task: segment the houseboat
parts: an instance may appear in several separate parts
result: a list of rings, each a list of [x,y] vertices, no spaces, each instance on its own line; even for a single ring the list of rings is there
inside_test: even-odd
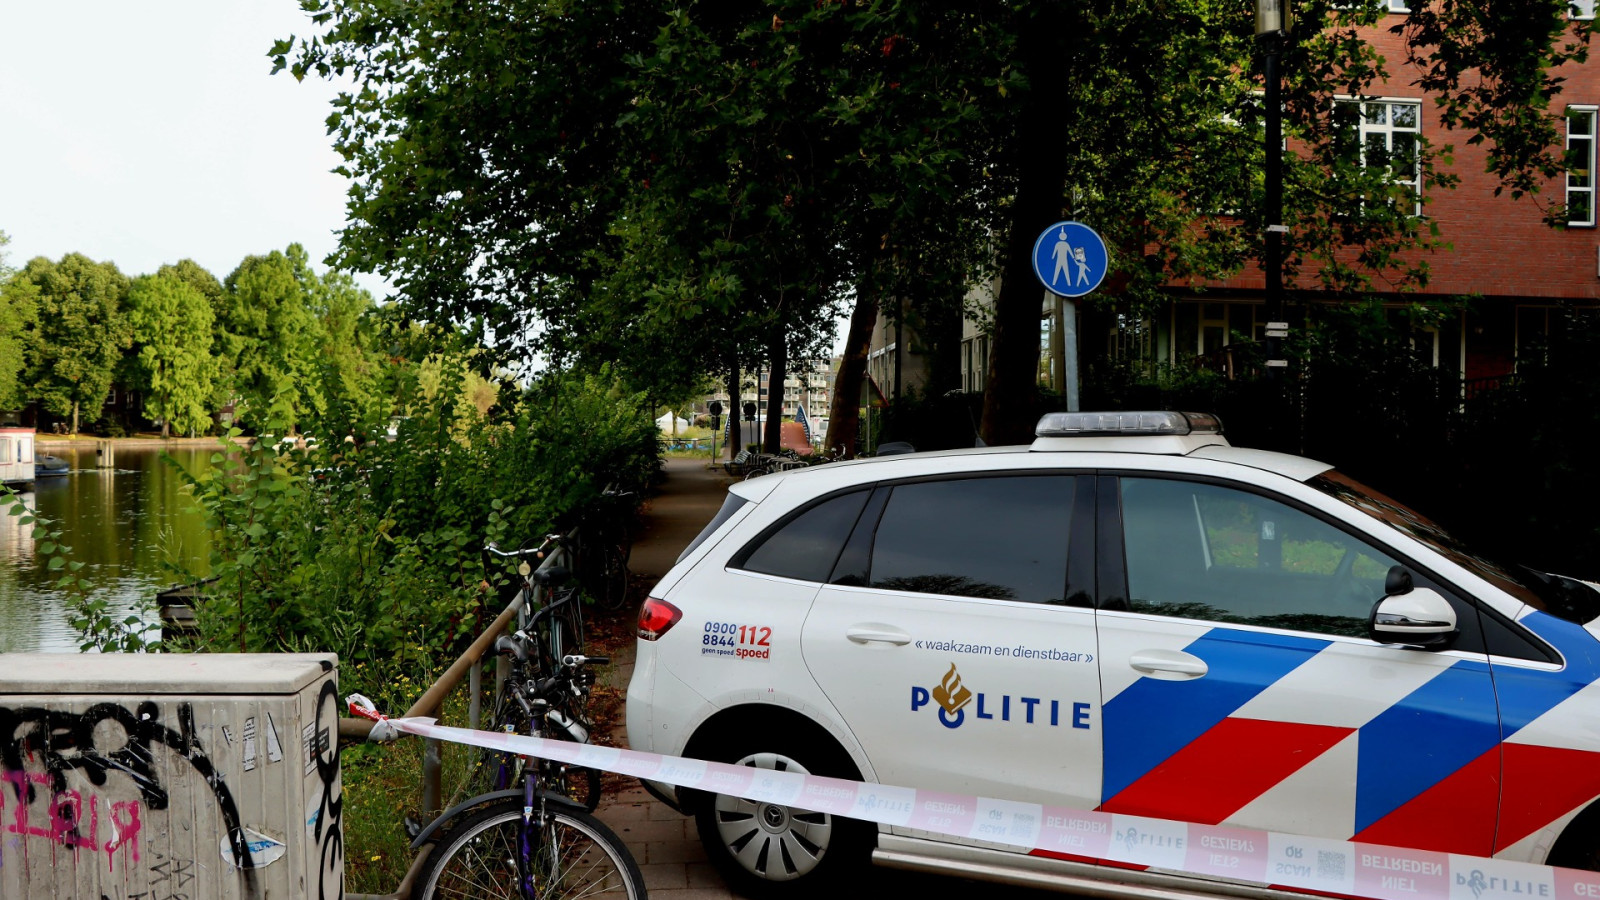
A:
[[[0,482],[8,487],[31,488],[35,478],[35,454],[34,449],[35,429],[11,426],[0,427]]]

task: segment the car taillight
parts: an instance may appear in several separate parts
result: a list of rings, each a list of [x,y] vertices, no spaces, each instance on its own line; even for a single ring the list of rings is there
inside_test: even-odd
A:
[[[638,626],[638,637],[644,640],[653,641],[661,637],[678,621],[682,618],[682,611],[666,601],[651,597],[647,599],[641,608]]]

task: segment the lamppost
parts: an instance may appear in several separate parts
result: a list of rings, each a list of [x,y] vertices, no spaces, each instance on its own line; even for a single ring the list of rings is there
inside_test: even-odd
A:
[[[1282,170],[1283,140],[1282,136],[1279,62],[1285,40],[1291,28],[1292,18],[1288,0],[1256,0],[1256,36],[1264,57],[1265,155],[1265,215],[1267,220],[1265,242],[1266,348],[1269,379],[1288,366],[1282,350],[1281,339],[1287,337],[1288,327],[1284,312],[1282,274],[1283,263],[1282,240],[1288,229],[1282,224]]]

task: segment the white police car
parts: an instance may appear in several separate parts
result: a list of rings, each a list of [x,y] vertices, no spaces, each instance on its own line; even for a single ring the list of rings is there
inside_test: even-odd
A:
[[[1584,582],[1496,564],[1472,554],[1420,515],[1310,459],[1229,446],[1215,417],[1169,412],[1050,414],[1031,446],[893,456],[806,469],[735,484],[726,503],[641,609],[637,662],[626,703],[629,740],[641,750],[1067,808],[1584,868],[1600,868],[1600,593]],[[869,852],[878,863],[1103,892],[1107,882],[1257,897],[1276,879],[1230,879],[1107,866],[1095,854],[1019,849],[654,785],[665,800],[695,817],[712,859],[750,891],[808,890]]]

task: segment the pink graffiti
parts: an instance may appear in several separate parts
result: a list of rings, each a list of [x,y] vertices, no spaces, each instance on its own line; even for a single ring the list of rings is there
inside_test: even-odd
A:
[[[0,772],[0,782],[12,786],[10,795],[19,799],[8,822],[4,814],[9,792],[0,787],[0,822],[4,822],[3,831],[28,837],[42,837],[69,849],[105,850],[110,865],[116,851],[128,846],[133,863],[139,862],[139,837],[142,830],[141,804],[138,800],[107,801],[106,805],[112,836],[102,845],[99,840],[101,797],[92,793],[88,800],[88,819],[84,818],[84,798],[78,790],[50,792],[51,778],[48,773],[15,771]],[[31,823],[28,800],[29,786],[36,786],[51,795],[48,810],[49,827]]]
[[[29,819],[27,797],[29,784],[38,785],[48,790],[51,782],[50,777],[47,773],[35,773],[16,771],[0,772],[0,780],[11,784],[18,799],[13,822],[7,826],[6,831],[25,836],[53,837],[50,830],[28,825]],[[0,811],[4,811],[5,792],[0,789]]]
[[[81,833],[79,827],[83,821],[83,799],[77,790],[67,790],[52,796],[49,811],[51,824],[50,831],[52,837],[66,847],[86,847],[91,850],[100,849],[95,839],[99,824],[99,813],[98,798],[95,794],[90,797],[90,821],[87,837]],[[70,810],[71,816],[63,816],[63,810]]]
[[[132,862],[138,863],[140,858],[138,837],[142,829],[140,801],[129,800],[112,802],[110,816],[113,827],[113,837],[107,841],[104,848],[108,855],[108,862],[117,849],[125,845],[130,846]],[[125,818],[117,814],[124,814]]]

